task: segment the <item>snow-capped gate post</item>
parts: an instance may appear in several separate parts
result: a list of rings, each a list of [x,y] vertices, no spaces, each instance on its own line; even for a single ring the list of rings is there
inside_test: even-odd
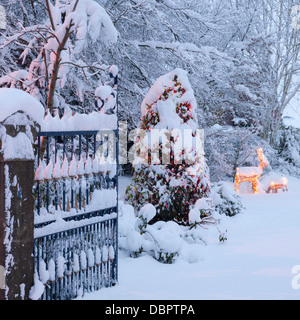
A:
[[[34,182],[34,153],[33,144],[36,140],[40,127],[36,120],[35,112],[41,109],[35,109],[35,101],[31,101],[27,113],[24,107],[26,103],[27,93],[23,92],[18,96],[18,90],[5,92],[0,88],[0,98],[4,98],[0,104],[0,267],[3,272],[0,272],[0,300],[12,300],[29,299],[29,292],[33,284],[33,252],[34,230],[34,200],[32,190]],[[17,98],[20,100],[16,105],[12,102]]]

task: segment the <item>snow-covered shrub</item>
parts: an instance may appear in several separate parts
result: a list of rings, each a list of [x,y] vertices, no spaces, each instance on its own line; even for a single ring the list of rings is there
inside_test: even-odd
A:
[[[124,204],[124,202],[120,200],[119,205],[119,224],[118,231],[121,236],[125,237],[130,231],[134,230],[135,223],[136,221],[136,216],[134,210],[132,206],[128,204]]]
[[[168,264],[173,263],[179,258],[186,260],[189,262],[198,261],[199,253],[196,249],[203,245],[207,245],[211,238],[216,239],[222,233],[215,231],[219,228],[215,228],[218,222],[212,215],[202,216],[199,208],[202,208],[198,202],[195,208],[198,212],[194,217],[197,222],[194,226],[188,225],[180,225],[174,221],[158,221],[150,225],[149,222],[156,213],[154,206],[150,204],[144,205],[136,215],[132,206],[124,203],[120,201],[119,238],[119,249],[123,250],[128,253],[130,257],[136,258],[144,254],[150,255],[159,262]]]
[[[223,243],[227,241],[227,230],[223,231],[218,230],[219,232],[219,242]]]
[[[212,199],[208,198],[203,198],[197,200],[194,206],[189,212],[189,226],[190,224],[191,228],[195,228],[198,225],[202,224],[202,225],[211,223],[215,223],[215,219],[213,218],[212,213],[214,209]]]
[[[174,252],[169,253],[167,252],[162,251],[164,250],[160,250],[155,252],[155,257],[157,261],[167,264],[172,264],[175,260],[178,253]]]
[[[181,227],[177,223],[172,221],[166,222],[160,221],[151,226],[149,225],[145,231],[150,234],[154,241],[152,250],[154,258],[160,262],[164,263],[169,264],[173,263],[179,256],[183,241],[181,237],[182,231]]]
[[[154,206],[152,204],[148,203],[149,204],[144,205],[139,212],[138,221],[137,219],[136,227],[140,232],[142,234],[146,231],[143,231],[147,228],[147,224],[154,218],[156,214],[156,210]]]
[[[129,232],[126,238],[127,242],[127,248],[129,252],[130,256],[135,258],[139,256],[140,256],[143,251],[143,240],[142,236],[138,231],[134,230],[133,230]]]
[[[236,192],[233,187],[233,186],[226,182],[222,181],[213,185],[211,193],[212,193],[212,197],[215,207],[216,211],[220,214],[224,214],[227,216],[233,216],[237,214],[241,213],[244,208],[242,203],[241,198]]]
[[[139,210],[147,203],[151,203],[156,208],[157,214],[151,223],[158,221],[176,221],[180,223],[188,223],[188,212],[197,200],[208,195],[209,191],[209,172],[205,161],[201,161],[203,156],[196,147],[196,132],[198,125],[196,113],[197,103],[185,71],[179,69],[175,70],[159,78],[152,87],[146,96],[142,104],[142,119],[140,123],[144,136],[137,136],[136,143],[136,155],[134,167],[133,183],[126,189],[126,200]],[[162,136],[155,144],[152,134],[154,129],[158,129],[171,137],[165,143]],[[183,135],[186,128],[191,133],[189,142],[180,148],[177,143]],[[151,151],[149,151],[148,141],[151,141]],[[164,156],[169,154],[169,158],[166,162]],[[195,161],[188,161],[190,156]]]

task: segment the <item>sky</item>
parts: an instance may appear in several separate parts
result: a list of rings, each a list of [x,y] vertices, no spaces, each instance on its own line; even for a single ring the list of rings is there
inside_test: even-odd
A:
[[[287,108],[284,113],[284,120],[285,124],[295,126],[295,127],[300,128],[300,91],[296,97],[295,97]]]

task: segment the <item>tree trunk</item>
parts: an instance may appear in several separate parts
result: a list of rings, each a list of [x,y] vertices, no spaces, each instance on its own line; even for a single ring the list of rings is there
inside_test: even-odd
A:
[[[61,42],[58,47],[56,54],[56,58],[53,67],[51,78],[48,95],[47,102],[47,114],[50,113],[52,114],[54,106],[54,98],[57,81],[60,67],[61,59],[61,54],[64,49],[65,51],[65,47],[71,33],[71,30],[74,25],[71,18],[69,26],[65,28],[65,34]],[[47,141],[47,137],[43,137],[41,143],[40,151],[41,153],[41,158],[42,158],[45,152]],[[72,11],[74,12],[75,11],[78,4],[79,0],[77,0]],[[50,18],[51,16],[50,8],[48,12]]]

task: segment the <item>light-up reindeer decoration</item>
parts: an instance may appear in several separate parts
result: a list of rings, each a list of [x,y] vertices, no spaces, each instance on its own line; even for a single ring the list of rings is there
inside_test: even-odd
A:
[[[260,162],[258,167],[240,167],[236,169],[235,185],[234,187],[237,192],[239,192],[240,184],[243,182],[250,182],[252,185],[252,189],[254,193],[258,193],[258,181],[262,174],[264,168],[268,166],[269,165],[268,161],[264,155],[263,153],[263,149],[259,148],[256,152]]]

